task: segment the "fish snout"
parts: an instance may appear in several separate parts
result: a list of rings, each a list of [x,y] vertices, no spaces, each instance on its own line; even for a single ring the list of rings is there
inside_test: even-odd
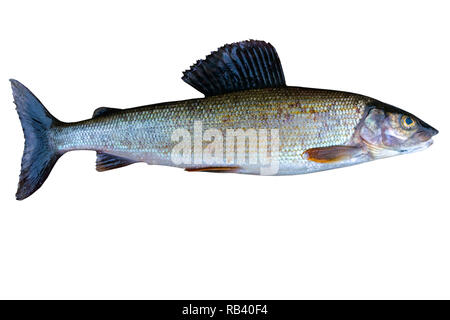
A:
[[[430,137],[438,134],[439,132],[438,130],[426,123],[422,121],[421,120],[422,129],[430,135]]]
[[[432,136],[436,135],[440,132],[438,130],[432,127],[430,127],[431,133]]]

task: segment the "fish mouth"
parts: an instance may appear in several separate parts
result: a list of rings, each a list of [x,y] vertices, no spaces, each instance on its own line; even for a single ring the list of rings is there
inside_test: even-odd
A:
[[[415,152],[420,151],[426,149],[432,145],[433,141],[431,138],[427,140],[412,146],[401,148],[401,149],[383,146],[377,145],[369,142],[362,138],[363,143],[367,149],[369,155],[374,159],[384,158],[393,156],[401,154],[406,154]]]
[[[431,128],[424,128],[415,133],[412,139],[417,140],[422,142],[426,142],[430,140],[431,140],[432,137],[438,133],[439,132],[435,129],[430,127]]]
[[[399,152],[403,154],[405,153],[409,153],[423,150],[429,147],[433,144],[433,139],[431,138],[439,132],[435,129],[430,126],[426,128],[423,128],[413,135],[410,139],[414,141],[415,141],[419,142],[415,144],[410,146],[404,146],[406,147],[400,149]]]
[[[428,140],[421,143],[404,149],[399,150],[399,152],[403,154],[408,153],[410,153],[420,151],[426,149],[432,145],[433,144],[433,140],[431,139]]]

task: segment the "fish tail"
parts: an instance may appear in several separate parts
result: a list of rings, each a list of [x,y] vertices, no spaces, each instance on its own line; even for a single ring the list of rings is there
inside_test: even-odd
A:
[[[56,162],[62,153],[55,149],[50,140],[49,135],[49,130],[60,122],[50,114],[39,100],[34,96],[32,92],[19,82],[15,80],[11,79],[12,88],[14,100],[24,133],[25,143],[21,166],[21,170],[16,199],[23,200],[39,189],[47,178]]]

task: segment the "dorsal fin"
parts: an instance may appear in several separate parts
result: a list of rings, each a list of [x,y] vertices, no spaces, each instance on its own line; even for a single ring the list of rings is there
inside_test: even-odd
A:
[[[207,96],[216,95],[231,92],[252,89],[256,89],[272,87],[281,87],[286,86],[281,63],[274,47],[269,43],[263,41],[249,40],[226,45],[220,48],[206,57],[206,59],[197,61],[191,68],[183,73],[182,79],[190,85]]]
[[[97,117],[101,116],[115,113],[122,110],[123,109],[113,108],[104,107],[100,107],[96,109],[95,109],[92,117],[94,118]]]

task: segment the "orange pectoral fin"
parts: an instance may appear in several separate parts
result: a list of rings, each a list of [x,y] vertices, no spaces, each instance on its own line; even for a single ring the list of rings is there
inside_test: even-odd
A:
[[[361,153],[362,149],[357,146],[329,146],[331,147],[312,148],[307,150],[302,154],[302,158],[307,160],[316,162],[321,163],[332,163],[347,160]]]
[[[214,172],[218,173],[223,172],[235,172],[239,170],[241,168],[239,167],[233,167],[229,166],[231,167],[209,167],[191,168],[186,168],[185,171],[192,172]]]

